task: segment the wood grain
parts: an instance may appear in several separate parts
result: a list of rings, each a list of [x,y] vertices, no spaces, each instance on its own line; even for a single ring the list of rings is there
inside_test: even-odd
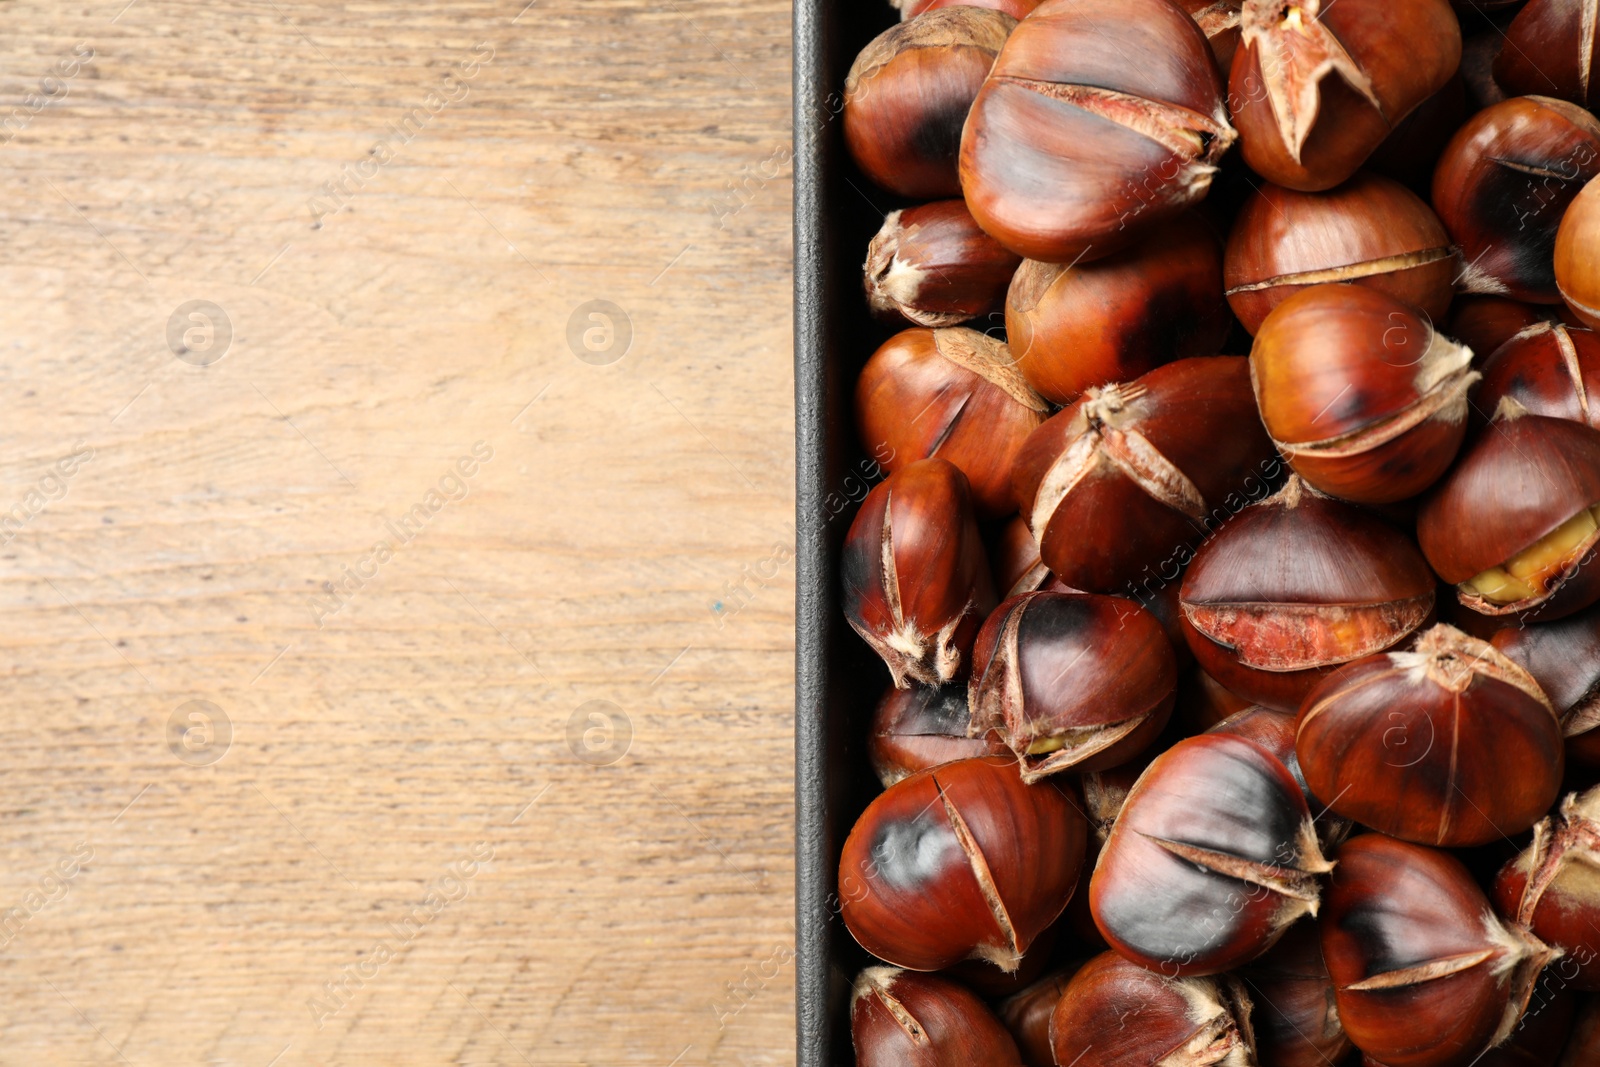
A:
[[[768,0],[556,0],[432,3],[154,0],[9,1],[0,38],[0,376],[0,597],[6,700],[0,728],[0,1064],[783,1064],[792,1052],[792,448],[788,6]],[[617,305],[633,331],[625,355],[605,363],[606,323],[568,320],[596,299]],[[589,701],[611,701],[632,731],[626,754],[601,720],[568,721]]]

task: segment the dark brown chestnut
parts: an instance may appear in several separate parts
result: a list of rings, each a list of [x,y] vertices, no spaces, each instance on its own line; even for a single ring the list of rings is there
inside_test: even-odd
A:
[[[1123,957],[1168,976],[1205,975],[1230,970],[1262,955],[1299,917],[1317,912],[1320,889],[1317,879],[1331,868],[1321,852],[1313,820],[1300,787],[1281,762],[1262,746],[1232,734],[1208,734],[1181,741],[1151,762],[1128,796],[1097,861],[1090,885],[1090,908],[1102,936]]]
[[[1009,1067],[1020,1063],[1020,1053],[1008,1030],[979,998],[956,983],[933,976],[890,967],[868,967],[857,977],[851,997],[851,1029],[857,1067],[954,1067],[970,1063]]]
[[[1049,973],[998,1005],[998,1015],[1018,1044],[1025,1067],[1055,1067],[1049,1032],[1049,1024],[1055,1009],[1072,977],[1082,966],[1081,962]]]
[[[1561,217],[1587,180],[1600,172],[1600,121],[1576,105],[1546,97],[1528,96],[1509,99],[1477,113],[1456,133],[1439,160],[1433,179],[1433,206],[1460,251],[1463,266],[1456,285],[1464,292],[1505,296],[1522,301],[1547,304],[1560,302],[1552,258]]]
[[[1005,971],[989,960],[975,958],[961,961],[939,973],[993,1003],[1019,992],[1045,975],[1055,961],[1066,920],[1064,916],[1040,933],[1019,960],[1014,971]]]
[[[1326,1067],[1346,1057],[1353,1048],[1339,1020],[1333,985],[1323,958],[1318,924],[1311,922],[1296,923],[1268,953],[1242,970],[1240,976],[1250,991],[1254,1006],[1251,1016],[1259,1061],[1272,1067]]]
[[[1004,755],[1009,751],[1003,741],[996,736],[969,737],[970,716],[965,685],[930,686],[917,684],[905,689],[889,686],[876,707],[868,740],[869,760],[885,788],[910,775],[952,761],[986,755]]]
[[[1319,840],[1325,852],[1330,851],[1347,837],[1353,828],[1351,821],[1334,813],[1311,791],[1300,766],[1296,749],[1297,721],[1295,715],[1252,705],[1208,729],[1206,733],[1225,733],[1246,738],[1266,748],[1284,765],[1299,786],[1312,813]],[[1095,820],[1091,811],[1091,824]]]
[[[1015,496],[1040,544],[1042,561],[1068,586],[1095,592],[1126,592],[1144,600],[1139,584],[1145,571],[1157,577],[1156,586],[1175,581],[1192,554],[1188,547],[1252,498],[1259,498],[1282,469],[1256,413],[1245,358],[1208,357],[1177,361],[1158,368],[1130,383],[1091,388],[1078,401],[1049,419],[1025,441],[1012,473]]]
[[[986,960],[1006,971],[1015,971],[1024,952],[1063,911],[1079,879],[1087,833],[1086,820],[1073,800],[1052,782],[1025,785],[1010,758],[984,757],[953,762],[907,777],[878,796],[858,819],[843,847],[838,884],[844,922],[861,946],[885,961],[913,970],[938,970],[968,958]]]
[[[870,306],[882,317],[900,318],[925,327],[950,327],[1002,309],[1009,282],[1022,260],[980,229],[961,199],[934,202],[891,212],[869,244],[864,268],[864,282]]]
[[[1488,644],[1443,624],[1423,633],[1412,650],[1384,653],[1359,659],[1332,674],[1307,695],[1299,717],[1296,750],[1309,787],[1339,814],[1403,840],[1448,847],[1479,845],[1528,830],[1559,796],[1563,766],[1561,723],[1533,676]]]
[[[1552,966],[1552,973],[1572,989],[1600,992],[1600,788],[1566,795],[1557,811],[1535,824],[1532,843],[1500,871],[1493,888],[1493,897],[1500,914],[1530,928],[1537,938],[1563,953],[1563,958]]]
[[[979,7],[959,6],[931,11],[885,30],[859,53],[846,78],[843,102],[843,127],[846,144],[858,167],[874,182],[895,193],[918,200],[959,196],[958,153],[964,121],[987,73],[1016,22],[1009,14]]]
[[[1240,12],[1242,0],[1176,0],[1201,28],[1211,46],[1220,72],[1227,72],[1230,68],[1233,56],[1238,46],[1240,34]]]
[[[1504,397],[1512,397],[1529,413],[1573,420],[1600,429],[1600,336],[1589,330],[1575,330],[1559,322],[1542,321],[1515,335],[1494,352],[1484,364],[1483,379],[1476,392],[1475,403],[1480,412],[1494,412]]]
[[[907,463],[868,493],[847,534],[840,561],[844,608],[848,622],[885,662],[896,686],[903,688],[915,681],[934,686],[966,675],[973,638],[995,602],[992,582],[973,511],[967,479],[957,467],[939,458]]]
[[[1600,65],[1600,22],[1597,18],[1596,0],[1529,0],[1505,30],[1505,40],[1493,68],[1495,80],[1513,95],[1537,94],[1556,97],[1586,108],[1600,107],[1600,79],[1595,76],[1595,68]]]
[[[1110,255],[1202,198],[1235,133],[1227,121],[1221,84],[1206,37],[1194,20],[1169,0],[1046,0],[1016,27],[974,102],[961,143],[960,170],[964,196],[978,223],[1010,249],[1034,261],[1067,262]]]
[[[1017,756],[1025,782],[1069,769],[1099,770],[1125,762],[1151,743],[1166,725],[1176,696],[1177,670],[1169,637],[1153,615],[1125,599],[1101,595],[1034,592],[1007,599],[987,619],[975,642],[969,696],[972,735],[999,734]]]
[[[1242,510],[1199,549],[1185,576],[1180,596],[1188,640],[1201,667],[1235,694],[1279,711],[1295,711],[1310,688],[1341,664],[1398,645],[1423,625],[1434,608],[1435,581],[1419,551],[1403,533],[1367,512],[1314,492],[1293,476],[1276,495]]]
[[[1234,56],[1229,81],[1229,103],[1246,164],[1269,181],[1289,188],[1312,191],[1330,188],[1348,179],[1409,113],[1443,87],[1457,69],[1461,52],[1460,27],[1446,0],[1245,0],[1241,14],[1241,44]]]
[[[1490,640],[1494,647],[1527,671],[1539,685],[1562,720],[1563,733],[1567,740],[1567,756],[1589,764],[1600,760],[1600,681],[1600,606],[1594,606],[1555,622],[1509,625],[1498,630]]]
[[[1016,509],[1010,478],[1015,459],[1028,435],[1045,421],[1048,405],[1030,389],[1014,366],[1005,344],[975,330],[956,327],[937,330],[918,328],[902,331],[883,344],[870,358],[857,380],[855,399],[858,432],[867,450],[882,458],[883,467],[892,473],[912,462],[936,456],[957,466],[967,477],[979,515],[1006,516]]]
[[[1467,428],[1468,391],[1480,374],[1471,368],[1472,352],[1434,330],[1428,317],[1384,292],[1356,285],[1324,284],[1304,289],[1283,300],[1263,322],[1251,351],[1250,367],[1263,422],[1278,448],[1298,475],[1317,490],[1360,503],[1379,504],[1404,500],[1424,490],[1444,473],[1460,446]]]
[[[1502,297],[1477,295],[1460,297],[1453,302],[1444,332],[1469,348],[1473,353],[1478,367],[1503,344],[1521,331],[1549,319],[1551,310],[1548,305],[1533,305]]]
[[[1335,986],[1339,1017],[1349,1038],[1367,1055],[1387,1067],[1456,1067],[1510,1036],[1531,996],[1540,971],[1556,954],[1520,925],[1499,920],[1464,865],[1448,853],[1369,833],[1346,842],[1339,851],[1320,922],[1324,960]]]
[[[1233,324],[1222,294],[1222,252],[1216,238],[1199,216],[1188,212],[1130,248],[1094,262],[1070,264],[1025,261],[1012,278],[1005,302],[1007,339],[1018,367],[1036,391],[1053,402],[1070,403],[1090,387],[1129,380],[1173,359],[1218,354]]]
[[[1600,270],[1593,250],[1600,245],[1600,182],[1591,179],[1567,207],[1558,229],[1553,254],[1553,270],[1558,292],[1567,310],[1589,328],[1600,330]]]

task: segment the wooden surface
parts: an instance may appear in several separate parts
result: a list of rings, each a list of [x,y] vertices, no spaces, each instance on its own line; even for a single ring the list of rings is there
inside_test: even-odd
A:
[[[789,7],[770,0],[554,0],[401,4],[287,0],[0,2],[1,249],[0,556],[0,670],[0,1064],[782,1064],[792,1062],[792,373],[790,364]],[[627,354],[608,364],[606,322],[568,320],[591,300],[612,301],[632,325]],[[603,719],[568,721],[590,700],[615,704],[609,743]]]

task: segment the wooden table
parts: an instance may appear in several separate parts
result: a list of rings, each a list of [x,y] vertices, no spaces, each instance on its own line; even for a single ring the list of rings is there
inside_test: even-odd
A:
[[[792,424],[788,6],[769,0],[463,0],[415,4],[243,0],[10,0],[0,6],[0,149],[4,177],[0,565],[6,693],[0,749],[0,1064],[779,1064],[792,1062]]]

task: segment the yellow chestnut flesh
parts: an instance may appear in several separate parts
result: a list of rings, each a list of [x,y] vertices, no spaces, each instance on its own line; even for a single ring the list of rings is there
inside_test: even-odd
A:
[[[1497,567],[1492,567],[1461,584],[1467,591],[1495,604],[1511,604],[1545,594],[1576,560],[1579,553],[1600,528],[1600,503],[1580,511],[1550,533]]]

